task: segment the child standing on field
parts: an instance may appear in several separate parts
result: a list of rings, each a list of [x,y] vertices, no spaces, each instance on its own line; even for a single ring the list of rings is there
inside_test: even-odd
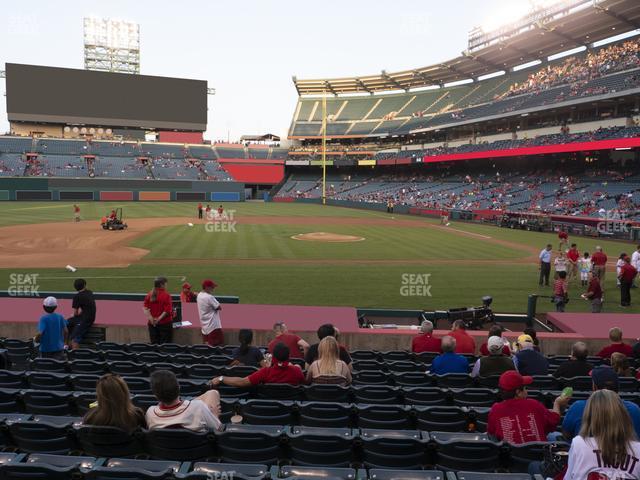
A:
[[[617,259],[616,268],[616,283],[619,288],[621,284],[619,276],[620,276],[622,266],[625,264],[624,258],[627,256],[626,253],[621,253],[618,260]]]
[[[583,257],[578,260],[578,268],[580,273],[581,285],[583,286],[587,286],[589,278],[588,279],[589,273],[592,269],[592,263],[588,252],[584,252]]]

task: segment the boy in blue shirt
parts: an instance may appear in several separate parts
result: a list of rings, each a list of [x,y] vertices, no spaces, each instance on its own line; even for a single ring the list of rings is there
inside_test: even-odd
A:
[[[46,313],[40,318],[38,326],[38,332],[34,339],[35,341],[40,343],[40,356],[44,358],[53,358],[59,360],[65,360],[64,346],[66,342],[68,333],[67,323],[63,316],[55,312],[58,306],[56,297],[51,296],[44,299],[43,304],[43,308]]]

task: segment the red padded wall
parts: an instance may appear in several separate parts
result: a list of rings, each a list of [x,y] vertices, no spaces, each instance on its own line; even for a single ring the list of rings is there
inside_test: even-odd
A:
[[[237,181],[252,184],[278,184],[284,177],[284,165],[242,165],[226,163],[224,166],[225,170]]]
[[[202,132],[186,132],[164,131],[159,131],[159,142],[176,143],[203,144],[203,136]]]

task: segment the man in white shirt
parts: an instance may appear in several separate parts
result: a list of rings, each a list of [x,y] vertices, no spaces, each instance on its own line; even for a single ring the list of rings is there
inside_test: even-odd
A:
[[[548,244],[541,252],[539,256],[540,266],[539,285],[542,286],[544,281],[545,286],[549,286],[549,279],[551,268],[551,257],[552,245]]]
[[[635,267],[638,272],[640,272],[640,245],[638,245],[636,251],[632,253],[631,260],[631,265]],[[632,287],[636,285],[636,281],[638,277],[636,276],[633,283]]]
[[[198,293],[196,301],[197,303],[199,317],[204,342],[211,346],[224,345],[224,338],[221,326],[220,313],[219,313],[222,308],[220,304],[211,292],[218,286],[213,280],[204,280],[202,284],[202,291]]]
[[[181,400],[180,395],[180,389],[178,381],[174,373],[167,370],[157,370],[152,373],[150,378],[151,388],[153,393],[159,401],[159,405],[149,407],[146,413],[146,421],[149,429],[170,428],[183,428],[198,432],[220,430],[222,425],[218,417],[220,413],[220,396],[216,390],[210,390],[199,397],[191,400]]]

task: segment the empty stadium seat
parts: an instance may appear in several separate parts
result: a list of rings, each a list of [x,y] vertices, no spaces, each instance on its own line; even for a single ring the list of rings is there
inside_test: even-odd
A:
[[[142,439],[142,435],[137,432],[131,433],[126,432],[114,427],[104,427],[83,425],[74,429],[76,437],[82,451],[89,455],[99,457],[128,457],[137,455],[144,452],[144,447]]]
[[[435,461],[437,468],[447,471],[467,470],[472,471],[494,471],[500,460],[503,443],[490,441],[484,434],[437,432],[430,432],[430,440],[435,449]]]
[[[305,426],[312,427],[347,428],[351,426],[351,417],[352,409],[350,405],[337,403],[325,402],[303,402],[299,404],[299,410],[300,424]]]
[[[61,425],[43,421],[23,421],[9,424],[9,429],[13,444],[22,451],[27,453],[38,452],[43,453],[64,455],[69,453],[75,446],[74,440],[69,430],[73,422],[69,421]]]
[[[190,461],[210,459],[215,457],[215,437],[213,433],[204,432],[195,432],[179,428],[164,428],[162,429],[154,429],[147,432],[145,436],[145,444],[146,450],[153,458],[160,459],[183,461]]]
[[[181,478],[192,480],[209,480],[213,479],[228,480],[236,479],[243,480],[262,480],[268,478],[269,468],[263,464],[238,464],[216,463],[199,462],[194,464],[191,472],[184,474]]]
[[[216,439],[220,456],[223,462],[240,463],[258,463],[270,465],[277,464],[283,456],[282,443],[283,428],[264,426],[258,427],[243,425],[230,425],[222,432],[216,433]]]
[[[293,402],[289,401],[275,400],[259,400],[249,400],[241,405],[241,413],[247,423],[253,425],[290,425],[294,423],[294,414],[293,410],[294,406]]]
[[[420,432],[402,431],[393,431],[377,432],[364,430],[362,433],[362,457],[364,465],[369,468],[420,469],[427,463],[426,452],[426,443],[421,437]]]
[[[353,443],[354,437],[351,429],[294,427],[291,433],[287,435],[289,452],[292,463],[296,465],[308,465],[338,467],[349,466],[353,461]]]

